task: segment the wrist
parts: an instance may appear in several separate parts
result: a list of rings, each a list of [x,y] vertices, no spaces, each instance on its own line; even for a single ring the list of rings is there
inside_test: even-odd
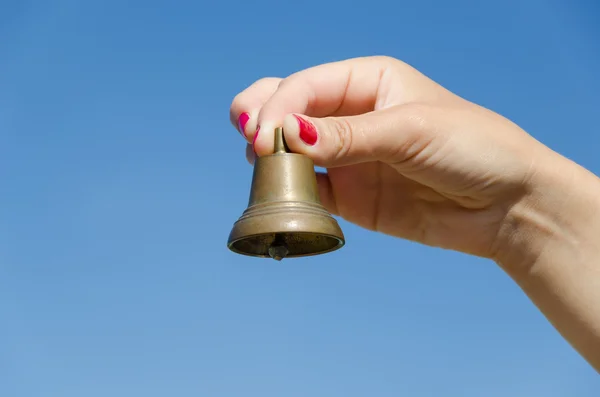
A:
[[[545,161],[539,163],[526,188],[526,194],[511,207],[499,232],[493,258],[492,259],[512,277],[524,281],[532,274],[552,270],[544,268],[554,263],[591,263],[581,258],[588,256],[598,258],[600,247],[600,179],[587,170],[552,151]],[[547,260],[553,257],[557,260]]]

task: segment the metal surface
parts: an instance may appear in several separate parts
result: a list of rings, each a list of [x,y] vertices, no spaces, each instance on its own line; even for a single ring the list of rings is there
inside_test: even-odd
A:
[[[272,258],[276,260],[322,254],[339,249],[345,244],[344,235],[337,222],[320,203],[313,161],[306,156],[290,152],[285,142],[282,128],[276,128],[275,133],[275,150],[273,154],[256,158],[248,207],[234,225],[229,236],[227,245],[230,250],[239,254],[259,257]]]

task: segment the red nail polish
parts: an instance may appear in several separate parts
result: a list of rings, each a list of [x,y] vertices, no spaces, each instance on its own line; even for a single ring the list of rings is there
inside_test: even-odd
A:
[[[253,144],[253,149],[256,155],[256,152],[254,148],[255,143],[259,134],[260,128],[260,126],[257,126],[256,131],[254,136],[252,146]]]
[[[241,114],[238,119],[238,124],[240,132],[245,136],[245,127],[250,118],[249,114],[246,112],[245,112]]]
[[[308,145],[313,146],[317,141],[318,135],[315,126],[311,123],[296,115],[294,115],[298,122],[300,131],[299,134],[301,140]]]

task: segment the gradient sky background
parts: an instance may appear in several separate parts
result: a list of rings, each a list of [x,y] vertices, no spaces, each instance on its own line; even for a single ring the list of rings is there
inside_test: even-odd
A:
[[[279,263],[233,255],[225,245],[231,226],[247,205],[252,170],[244,158],[244,143],[227,118],[233,96],[261,76],[285,76],[308,66],[358,56],[384,54],[403,59],[455,92],[506,115],[549,146],[600,174],[598,119],[600,104],[600,4],[596,1],[505,0],[501,1],[308,1],[300,3],[257,0],[251,2],[6,0],[0,3],[0,391],[2,397],[208,396],[329,396],[528,396],[599,396],[600,378],[567,344],[508,277],[489,261],[385,237],[342,222],[348,246],[334,254]]]

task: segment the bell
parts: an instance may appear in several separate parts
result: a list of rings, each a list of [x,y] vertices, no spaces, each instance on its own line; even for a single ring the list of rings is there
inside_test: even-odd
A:
[[[300,257],[327,253],[341,248],[345,243],[344,235],[338,223],[321,204],[318,192],[316,176],[313,161],[307,156],[290,152],[285,142],[282,128],[276,128],[275,133],[275,149],[272,155],[257,157],[255,161],[248,207],[234,225],[230,233],[227,245],[231,251],[244,255],[274,259],[279,261],[285,258]]]

